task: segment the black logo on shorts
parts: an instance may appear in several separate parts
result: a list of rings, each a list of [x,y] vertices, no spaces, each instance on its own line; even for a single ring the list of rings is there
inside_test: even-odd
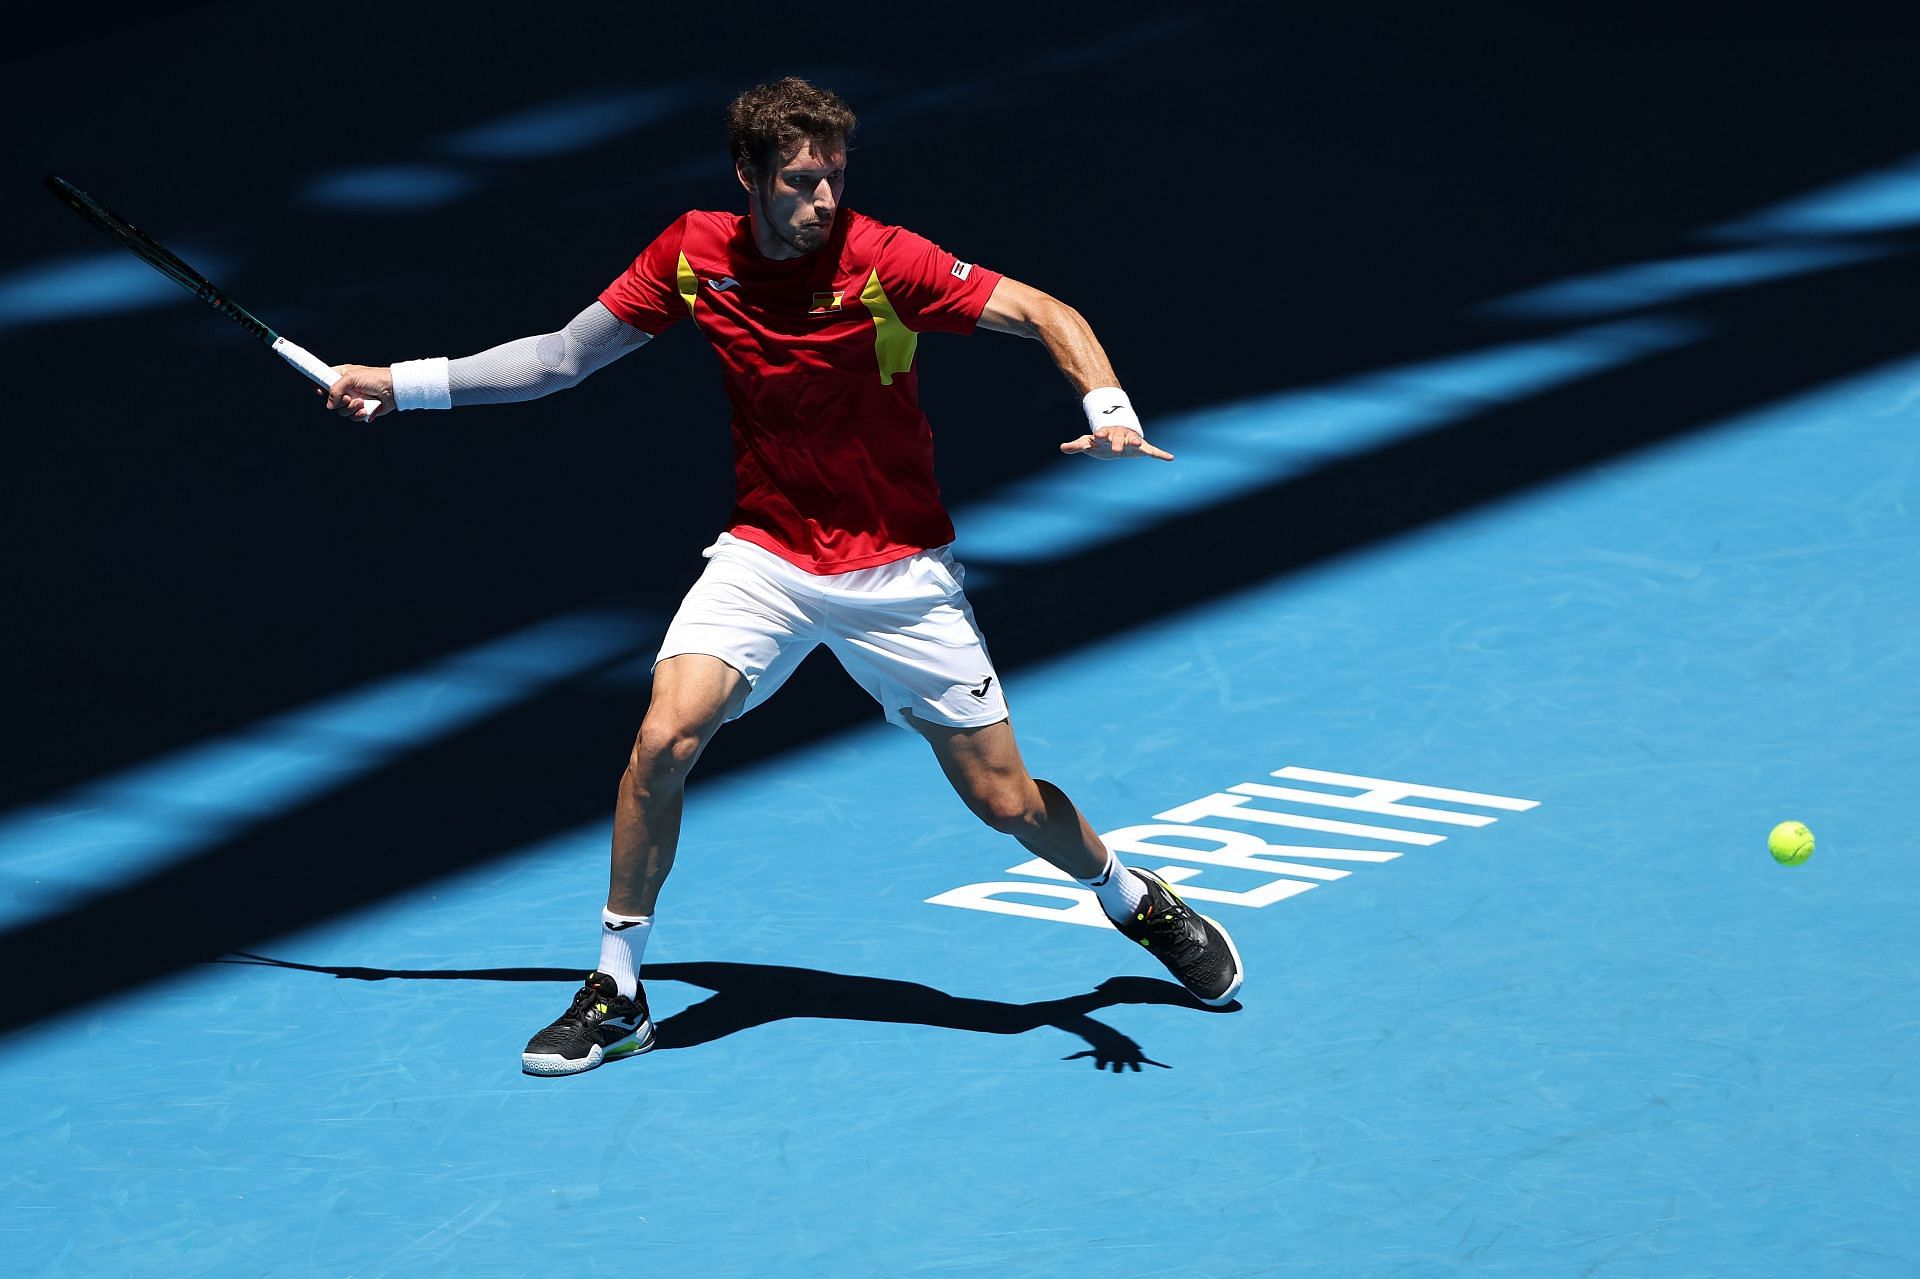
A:
[[[984,681],[980,687],[976,689],[969,689],[968,692],[975,698],[984,700],[991,685],[993,683],[994,677],[990,675]]]

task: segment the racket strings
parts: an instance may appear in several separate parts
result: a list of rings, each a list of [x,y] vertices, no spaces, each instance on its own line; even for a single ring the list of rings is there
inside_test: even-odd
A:
[[[137,252],[163,273],[196,294],[210,299],[217,294],[211,284],[201,279],[193,269],[129,223],[108,224],[109,232],[126,246]]]
[[[220,290],[197,271],[153,238],[64,179],[49,174],[46,184],[63,202],[137,256],[261,340],[271,343],[279,336],[246,310],[222,295]]]
[[[107,220],[98,222],[113,237],[168,277],[233,321],[270,343],[276,335],[269,328],[237,304],[222,296],[218,288],[170,251],[130,223],[102,208]]]

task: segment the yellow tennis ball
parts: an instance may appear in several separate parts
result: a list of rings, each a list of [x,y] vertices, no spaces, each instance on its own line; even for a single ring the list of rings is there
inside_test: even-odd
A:
[[[1805,825],[1796,821],[1786,821],[1775,826],[1769,835],[1768,846],[1774,859],[1784,865],[1798,865],[1806,861],[1813,853],[1815,846],[1814,836]]]

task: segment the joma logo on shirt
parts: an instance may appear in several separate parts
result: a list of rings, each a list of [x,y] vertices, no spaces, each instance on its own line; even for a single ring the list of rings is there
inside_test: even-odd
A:
[[[844,291],[840,290],[823,292],[815,292],[812,297],[812,305],[809,315],[822,315],[843,309]]]

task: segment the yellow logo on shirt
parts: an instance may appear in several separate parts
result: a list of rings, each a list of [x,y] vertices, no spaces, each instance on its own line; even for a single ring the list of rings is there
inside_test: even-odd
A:
[[[810,315],[822,315],[843,309],[844,293],[841,289],[825,292],[814,292],[813,297],[813,304],[809,312]]]
[[[873,268],[859,299],[871,318],[875,332],[875,351],[882,385],[892,385],[894,375],[912,370],[918,336],[902,322],[882,287],[877,268]]]

